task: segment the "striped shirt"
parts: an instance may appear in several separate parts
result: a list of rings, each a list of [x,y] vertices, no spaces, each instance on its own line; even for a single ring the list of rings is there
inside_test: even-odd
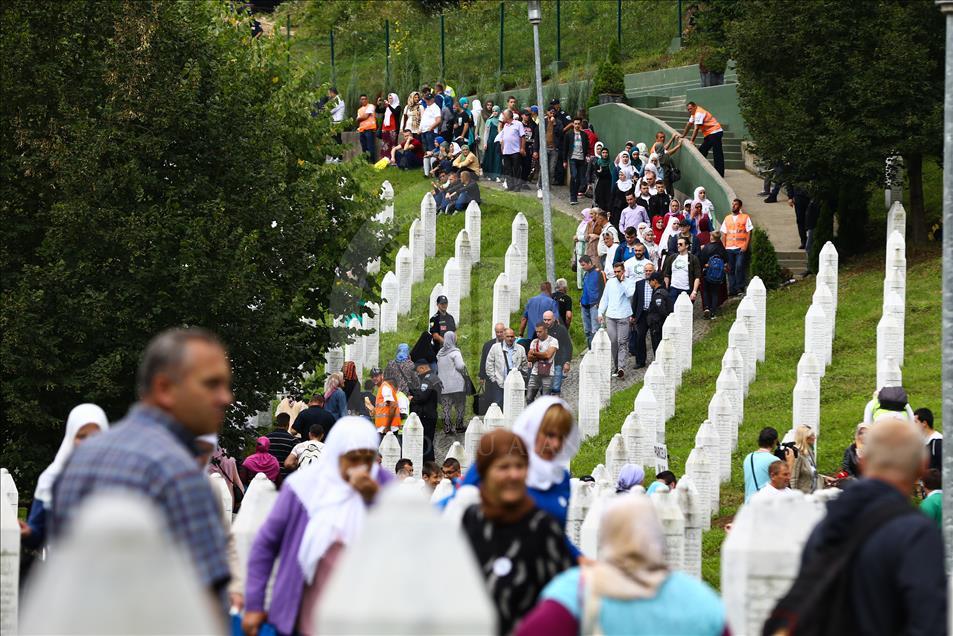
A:
[[[269,454],[275,457],[279,464],[282,477],[286,477],[289,472],[284,466],[284,462],[293,449],[301,440],[295,437],[283,429],[277,429],[265,435],[270,441]]]
[[[196,437],[164,411],[137,403],[126,417],[104,433],[94,436],[75,449],[54,486],[51,528],[54,537],[63,536],[84,500],[92,494],[119,489],[139,494],[152,501],[165,518],[170,535],[185,549],[201,581],[223,595],[230,575],[226,554],[226,544],[221,505],[213,494],[209,481],[197,462],[192,445]]]

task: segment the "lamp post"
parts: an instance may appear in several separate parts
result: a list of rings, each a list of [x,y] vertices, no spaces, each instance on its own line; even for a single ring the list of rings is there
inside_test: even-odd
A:
[[[552,232],[552,216],[548,161],[546,149],[541,145],[539,153],[540,167],[540,178],[542,189],[544,239],[547,280],[555,285],[555,262]],[[545,139],[545,106],[543,102],[543,96],[539,31],[539,25],[541,21],[541,8],[539,0],[528,0],[528,18],[533,27],[537,103],[544,114],[541,139]]]
[[[942,351],[942,415],[945,426],[953,421],[953,0],[935,0],[946,19],[946,44],[944,119],[943,221]],[[953,487],[943,490],[943,530],[946,549],[947,573],[953,572]],[[943,448],[942,467],[947,476],[953,475],[953,448]],[[950,616],[950,629],[953,630],[953,612]]]

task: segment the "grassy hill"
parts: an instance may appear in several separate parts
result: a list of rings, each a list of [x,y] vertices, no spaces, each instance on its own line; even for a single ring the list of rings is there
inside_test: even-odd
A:
[[[852,442],[854,426],[862,419],[863,409],[875,387],[876,326],[881,316],[883,255],[876,253],[840,266],[839,301],[832,363],[821,383],[821,435],[818,442],[818,470],[825,475],[838,471],[844,448]],[[814,290],[813,278],[768,294],[766,338],[766,361],[761,363],[745,403],[745,417],[739,433],[739,445],[732,458],[732,480],[721,488],[721,508],[711,530],[704,535],[704,579],[717,588],[720,574],[720,547],[725,535],[724,525],[730,521],[743,499],[742,458],[755,447],[759,430],[773,425],[782,435],[791,427],[792,393],[796,377],[796,365],[803,351],[804,317]],[[914,408],[924,406],[933,410],[939,421],[941,401],[941,355],[939,347],[941,324],[941,260],[938,248],[926,248],[908,256],[904,383]],[[692,370],[686,374],[677,395],[676,414],[666,425],[670,467],[678,476],[682,474],[699,425],[706,418],[733,317],[717,320],[708,336],[694,346]],[[619,432],[641,384],[613,395],[610,405],[602,411],[601,434],[585,443],[573,463],[573,474],[587,474],[605,459],[605,450],[613,434]]]

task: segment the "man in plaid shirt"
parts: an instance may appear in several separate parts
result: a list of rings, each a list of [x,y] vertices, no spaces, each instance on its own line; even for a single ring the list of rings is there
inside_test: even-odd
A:
[[[55,537],[66,532],[76,512],[90,494],[111,490],[131,491],[151,500],[161,512],[174,539],[186,550],[202,582],[224,602],[226,585],[230,577],[220,503],[214,495],[204,471],[199,465],[193,443],[197,436],[219,432],[227,408],[232,400],[230,367],[224,348],[213,334],[199,329],[175,329],[164,332],[152,340],[144,354],[137,378],[140,401],[109,432],[97,436],[75,450],[54,486],[51,529]]]

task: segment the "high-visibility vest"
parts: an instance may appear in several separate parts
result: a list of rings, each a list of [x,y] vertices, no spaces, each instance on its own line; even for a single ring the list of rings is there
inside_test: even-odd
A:
[[[693,121],[699,113],[703,114],[703,122],[698,126],[703,136],[707,136],[719,132],[723,130],[719,123],[710,112],[696,105],[696,110],[693,117]]]
[[[401,424],[400,411],[397,401],[397,390],[385,380],[378,388],[375,405],[374,418],[375,427],[379,430],[391,427],[399,428]],[[384,398],[384,386],[390,388],[394,401],[388,405]]]
[[[746,227],[750,216],[742,212],[736,215],[732,214],[727,217],[724,222],[727,231],[725,235],[725,248],[729,250],[738,249],[736,250],[746,251],[750,241],[750,234]]]

